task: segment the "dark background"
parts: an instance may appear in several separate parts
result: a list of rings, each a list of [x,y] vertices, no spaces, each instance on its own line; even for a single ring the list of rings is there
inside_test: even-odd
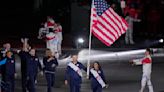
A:
[[[72,34],[76,34],[77,32],[77,35],[81,33],[80,30],[74,30],[72,32],[71,26],[73,26],[71,20],[71,18],[73,18],[71,14],[72,11],[71,6],[72,3],[76,3],[80,6],[78,7],[89,6],[90,4],[90,0],[5,0],[1,0],[0,3],[0,44],[4,43],[5,42],[11,42],[15,47],[19,45],[15,45],[19,43],[20,43],[20,38],[23,37],[27,37],[33,40],[32,41],[31,43],[38,44],[38,46],[40,46],[39,44],[43,44],[43,41],[37,39],[38,31],[39,27],[42,22],[46,20],[46,16],[53,16],[55,20],[56,21],[61,23],[63,28],[64,40],[63,42],[65,47],[74,47],[73,42],[74,38]],[[141,40],[156,40],[164,37],[163,31],[164,31],[163,25],[164,17],[163,19],[164,14],[163,9],[164,11],[164,1],[162,0],[125,0],[132,2],[132,7],[134,7],[140,10],[139,18],[142,20],[141,23],[134,23],[134,36],[137,43]],[[116,3],[116,13],[117,11],[120,15],[124,15],[120,11],[119,0],[107,0],[111,5]],[[85,35],[86,39],[87,39],[89,32]],[[103,46],[100,41],[97,43],[101,45],[99,46]],[[136,4],[136,1],[139,1],[139,4]],[[90,13],[89,9],[87,13]],[[97,42],[96,38],[93,37],[96,41]],[[89,16],[88,18],[87,22],[89,20]],[[70,39],[69,41],[67,40]]]

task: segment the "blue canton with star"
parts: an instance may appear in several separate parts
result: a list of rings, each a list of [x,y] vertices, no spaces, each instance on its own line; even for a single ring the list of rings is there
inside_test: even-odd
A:
[[[105,0],[94,0],[94,4],[97,12],[97,15],[100,16],[108,9],[109,9],[110,6],[109,6]]]

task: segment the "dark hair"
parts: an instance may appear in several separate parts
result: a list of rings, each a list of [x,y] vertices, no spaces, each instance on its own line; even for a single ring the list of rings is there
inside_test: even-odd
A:
[[[74,56],[79,56],[77,54],[73,54],[72,53],[71,58]]]
[[[146,48],[146,52],[147,51],[151,54],[153,54],[153,52],[150,48]]]
[[[97,63],[98,65],[99,70],[101,70],[101,66],[99,62],[98,61],[94,61],[93,64],[92,68],[94,68],[94,64]]]

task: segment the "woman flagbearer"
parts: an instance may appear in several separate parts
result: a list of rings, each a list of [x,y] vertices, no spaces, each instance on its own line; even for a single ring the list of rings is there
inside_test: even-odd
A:
[[[57,59],[53,56],[51,50],[49,49],[46,50],[46,55],[43,60],[44,68],[45,75],[47,82],[47,92],[51,92],[51,87],[53,86],[55,77],[55,72],[56,68],[58,65]]]
[[[93,92],[102,92],[102,88],[107,87],[105,77],[102,69],[101,68],[100,64],[98,63],[100,62],[94,62],[93,64],[93,68],[90,69],[90,74],[89,78],[91,81],[91,87]]]

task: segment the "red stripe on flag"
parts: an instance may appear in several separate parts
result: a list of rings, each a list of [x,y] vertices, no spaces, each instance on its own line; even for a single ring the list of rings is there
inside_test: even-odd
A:
[[[128,25],[126,21],[116,13],[114,11],[112,8],[107,8],[109,7],[105,6],[106,7],[106,11],[103,11],[104,6],[100,6],[104,4],[104,5],[106,4],[105,0],[99,0],[101,1],[96,1],[96,5],[97,5],[95,8],[94,3],[94,2],[92,3],[91,14],[91,28],[90,28],[93,34],[106,45],[109,46],[115,42],[127,29]],[[97,10],[101,10],[97,12],[96,8],[97,8],[99,9]],[[99,15],[96,14],[98,13]],[[102,11],[101,9],[102,7]],[[98,5],[99,4],[101,5]]]
[[[106,12],[103,13],[110,19],[113,24],[114,22],[115,27],[116,26],[120,31],[121,29],[117,23],[110,17],[114,15],[110,14],[109,16]],[[111,12],[108,10],[107,10],[107,11]],[[119,33],[118,30],[117,32]]]
[[[119,36],[119,32],[118,34],[117,28],[116,30],[113,25],[110,25],[112,24],[103,17],[102,18],[101,16],[102,20],[105,20],[103,21],[109,25],[107,26],[110,26],[117,34],[116,38],[120,37]]]
[[[114,42],[114,40],[107,35],[101,30],[103,29],[100,29],[97,25],[93,27],[96,28],[102,35],[103,33],[103,37],[105,37],[112,42]]]
[[[99,21],[97,22],[104,28],[116,39],[117,39],[116,34],[115,36],[113,32],[112,32],[104,25]]]
[[[92,32],[94,35],[95,36],[106,45],[108,46],[112,45],[110,44],[104,40],[101,36],[98,35],[100,34],[98,34],[93,31]]]
[[[114,11],[112,8],[109,8],[109,11],[118,22],[120,23],[121,29],[120,31],[122,35],[123,28],[122,21],[123,20],[119,18],[121,17],[116,13]]]
[[[115,12],[114,11],[112,8],[109,8],[110,13],[120,22],[118,23],[121,23],[122,28],[124,28],[125,29],[122,23],[124,23],[125,25],[125,21],[121,21],[125,19],[123,19]],[[122,30],[121,31],[122,33]]]

